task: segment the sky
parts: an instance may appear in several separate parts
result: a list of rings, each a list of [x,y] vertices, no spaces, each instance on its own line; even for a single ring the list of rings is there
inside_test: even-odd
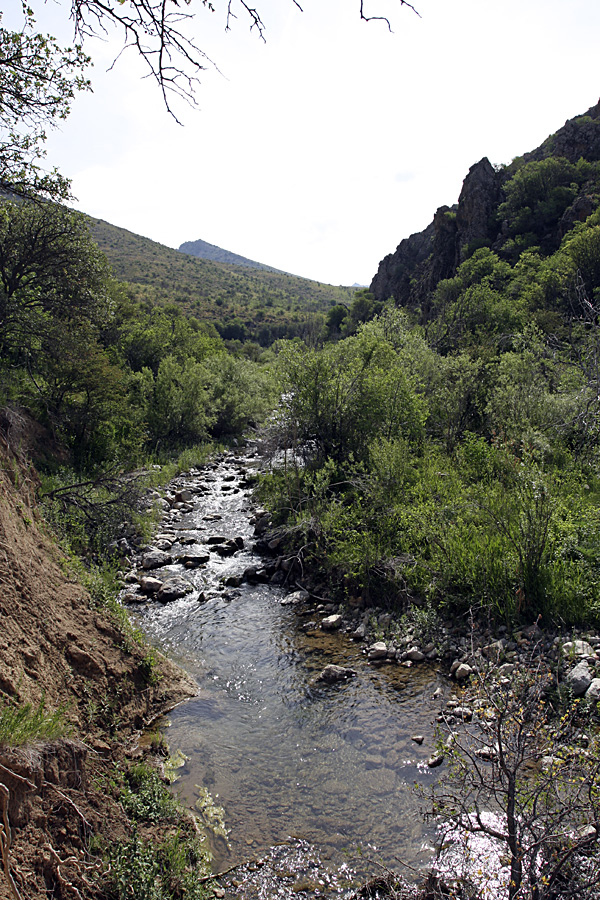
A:
[[[165,109],[160,95],[133,51],[127,51],[110,67],[120,46],[118,32],[85,45],[93,60],[93,92],[77,95],[71,115],[47,140],[48,162],[70,177],[78,209],[171,247],[196,238],[289,272],[331,284],[369,284],[381,259],[409,235],[426,227],[438,207],[455,203],[469,167],[484,156],[501,165],[534,148],[569,119],[596,104],[600,96],[600,2],[588,0],[413,0],[420,17],[396,0],[365,0],[366,13],[389,16],[392,32],[382,21],[360,21],[359,0],[301,0],[302,13],[291,0],[254,0],[266,26],[264,43],[250,27],[241,7],[229,33],[225,31],[224,0],[213,0],[214,14],[191,0],[190,11],[197,11],[189,33],[218,67],[203,71],[195,108],[176,102],[177,123]],[[71,39],[70,0],[32,0],[40,29],[68,43]],[[5,26],[18,21],[19,0],[3,0]]]

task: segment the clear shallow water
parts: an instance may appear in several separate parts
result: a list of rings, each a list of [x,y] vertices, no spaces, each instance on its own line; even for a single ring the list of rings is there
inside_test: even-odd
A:
[[[360,646],[344,635],[323,633],[314,618],[280,602],[287,594],[282,588],[264,585],[222,588],[222,576],[240,573],[248,566],[261,563],[246,549],[225,560],[213,552],[206,568],[190,572],[177,565],[168,568],[193,580],[196,590],[185,598],[164,606],[152,602],[139,611],[139,623],[155,643],[190,672],[199,682],[199,695],[170,714],[166,736],[172,751],[181,750],[187,758],[176,787],[191,808],[199,796],[197,786],[206,787],[225,811],[230,846],[218,838],[214,847],[217,869],[264,852],[270,846],[293,836],[306,840],[337,860],[361,852],[396,868],[398,857],[413,865],[428,859],[430,834],[425,831],[413,787],[416,782],[425,785],[436,777],[425,765],[434,743],[434,722],[441,701],[431,699],[437,684],[448,685],[430,669],[368,664]],[[211,535],[242,536],[248,549],[252,541],[251,510],[245,492],[221,491],[240,464],[230,459],[213,471],[210,490],[176,526],[204,541]],[[349,666],[358,672],[354,679],[332,686],[316,686],[313,680],[328,662]],[[421,748],[411,738],[415,733],[425,736]]]

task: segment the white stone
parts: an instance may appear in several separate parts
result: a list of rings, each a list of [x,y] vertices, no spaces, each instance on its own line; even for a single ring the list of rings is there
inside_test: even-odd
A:
[[[600,678],[593,678],[585,694],[586,699],[594,701],[600,701]]]
[[[473,670],[470,666],[462,662],[458,667],[454,673],[457,681],[463,681],[467,679],[471,674]]]
[[[371,660],[382,659],[387,657],[387,647],[384,641],[378,641],[369,647],[368,654],[368,659]]]
[[[564,643],[562,646],[562,655],[568,657],[588,657],[586,656],[595,657],[595,652],[592,646],[586,641],[577,638],[576,640]]]
[[[586,661],[582,661],[569,671],[566,677],[566,681],[572,691],[574,697],[578,697],[584,695],[590,686],[593,679],[590,669]]]

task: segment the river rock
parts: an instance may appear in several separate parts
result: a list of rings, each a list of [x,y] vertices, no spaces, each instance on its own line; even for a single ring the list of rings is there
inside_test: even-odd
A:
[[[505,663],[498,667],[498,674],[502,677],[508,677],[513,674],[516,668],[516,665],[512,663]]]
[[[264,583],[268,583],[270,576],[267,570],[268,569],[252,566],[245,568],[244,577],[247,582],[251,584]]]
[[[419,650],[415,645],[407,651],[402,654],[402,659],[417,662],[423,661],[425,658],[425,654]]]
[[[468,664],[464,663],[460,663],[456,669],[454,675],[457,681],[463,681],[467,679],[472,673],[473,669]]]
[[[206,544],[213,546],[224,544],[228,541],[227,537],[219,535],[210,535],[206,540]]]
[[[270,514],[265,511],[257,511],[253,518],[254,528],[254,535],[258,537],[262,536],[268,529],[270,522]]]
[[[150,552],[146,553],[142,559],[142,569],[149,570],[168,565],[172,562],[172,557],[167,552],[159,550],[151,550]]]
[[[139,581],[140,589],[146,594],[152,594],[158,592],[163,585],[163,580],[149,576],[142,576]]]
[[[440,766],[443,763],[445,754],[440,750],[431,755],[428,759],[427,762],[428,767],[433,768]]]
[[[592,646],[586,641],[577,638],[576,640],[567,642],[562,645],[562,655],[568,658],[577,657],[595,657],[595,652]]]
[[[215,552],[222,557],[228,557],[233,555],[240,549],[238,545],[235,541],[231,540],[227,540],[225,543],[221,543],[215,546]]]
[[[176,561],[185,567],[190,569],[197,568],[208,562],[211,554],[205,553],[184,552],[176,556]]]
[[[165,539],[158,539],[154,541],[154,545],[158,550],[165,551],[169,551],[172,546],[172,541]]]
[[[309,600],[310,595],[307,591],[303,590],[299,590],[289,594],[281,601],[281,605],[284,606],[294,605]]]
[[[357,675],[356,671],[350,668],[332,664],[328,664],[316,678],[315,683],[322,683],[331,684],[346,680]]]
[[[586,699],[596,702],[600,700],[600,678],[593,678],[585,694]]]
[[[193,495],[191,491],[187,489],[183,489],[175,493],[175,498],[176,502],[185,503],[191,503],[193,500]]]
[[[367,655],[369,660],[376,660],[383,659],[387,658],[387,647],[386,643],[382,641],[378,641],[371,645],[368,649],[368,653]]]
[[[506,642],[502,639],[501,639],[483,647],[482,652],[485,657],[495,662],[498,662],[503,654]]]
[[[364,623],[360,623],[357,627],[352,633],[351,636],[354,640],[361,641],[365,639],[367,632],[367,627]]]
[[[466,707],[457,706],[452,709],[448,711],[448,715],[468,722],[472,720],[473,714],[471,710]]]
[[[339,614],[333,614],[323,619],[321,623],[321,628],[325,631],[332,631],[337,630],[341,627],[342,623],[342,616]]]
[[[593,678],[588,663],[584,660],[578,664],[568,672],[565,681],[571,689],[574,697],[583,696],[591,685]]]
[[[239,587],[243,582],[244,578],[244,574],[237,574],[235,575],[229,575],[224,578],[223,583],[226,587]]]
[[[156,595],[156,599],[163,603],[171,602],[189,593],[193,590],[193,586],[185,579],[179,576],[174,576],[163,583],[161,588]]]
[[[140,592],[132,589],[128,589],[121,597],[122,603],[128,604],[143,603],[148,599],[147,596]]]

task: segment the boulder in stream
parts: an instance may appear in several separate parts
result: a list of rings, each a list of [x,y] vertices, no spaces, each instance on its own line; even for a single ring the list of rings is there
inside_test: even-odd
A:
[[[163,585],[163,580],[149,576],[142,576],[139,580],[140,589],[146,594],[153,594],[159,591]]]
[[[370,661],[374,660],[378,660],[387,658],[387,646],[385,642],[381,641],[377,641],[368,648],[368,658]]]
[[[342,624],[342,616],[339,614],[334,614],[326,617],[322,620],[321,625],[322,630],[327,631],[332,631],[339,630]]]
[[[187,552],[180,553],[176,558],[176,561],[185,567],[190,569],[197,568],[208,562],[210,558],[210,554],[206,553],[185,551]]]
[[[189,593],[193,590],[193,586],[185,579],[180,576],[174,576],[163,583],[161,589],[157,592],[156,597],[158,601],[165,603],[174,601]]]
[[[172,562],[172,558],[167,552],[160,550],[151,550],[142,557],[142,568],[148,570],[157,568],[168,565]]]
[[[222,557],[228,557],[234,555],[240,549],[237,543],[233,540],[228,540],[224,543],[221,543],[215,546],[215,552]]]
[[[269,571],[265,568],[260,568],[253,566],[245,568],[244,577],[247,582],[251,584],[268,583],[271,577]]]
[[[574,697],[579,697],[585,694],[592,682],[593,677],[588,664],[585,660],[579,663],[572,669],[568,673],[565,680],[571,690]]]
[[[333,664],[328,664],[315,679],[315,683],[333,684],[356,676],[356,671],[351,668]]]

